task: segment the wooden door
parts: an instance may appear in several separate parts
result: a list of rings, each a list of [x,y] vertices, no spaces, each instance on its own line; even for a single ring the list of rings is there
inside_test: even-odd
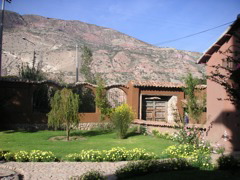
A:
[[[143,113],[143,119],[150,121],[166,121],[166,107],[167,103],[166,101],[162,101],[157,99],[145,99],[143,102],[143,110],[142,115]]]

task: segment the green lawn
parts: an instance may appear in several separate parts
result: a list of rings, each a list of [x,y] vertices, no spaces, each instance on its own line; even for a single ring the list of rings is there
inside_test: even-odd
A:
[[[124,147],[128,149],[139,148],[146,149],[147,152],[153,152],[157,155],[160,155],[163,150],[169,146],[175,144],[175,143],[171,141],[153,137],[149,136],[140,135],[132,133],[129,134],[128,138],[124,139],[117,139],[115,133],[101,133],[98,131],[72,131],[71,135],[78,136],[82,136],[86,139],[75,141],[50,141],[49,138],[56,136],[64,136],[66,131],[40,131],[34,132],[14,131],[8,130],[10,131],[0,131],[0,149],[5,150],[9,150],[15,152],[22,150],[30,151],[31,150],[43,150],[52,151],[55,155],[59,157],[63,157],[68,154],[80,152],[82,149],[87,150],[91,149],[98,150],[108,150],[114,147]]]
[[[204,171],[196,170],[192,170],[190,171],[179,171],[163,172],[152,174],[151,174],[144,176],[140,176],[133,178],[128,178],[128,180],[143,180],[147,179],[156,180],[162,179],[161,180],[204,180],[224,180],[228,179],[235,180],[239,180],[240,178],[240,171],[222,171],[218,170],[214,171]]]

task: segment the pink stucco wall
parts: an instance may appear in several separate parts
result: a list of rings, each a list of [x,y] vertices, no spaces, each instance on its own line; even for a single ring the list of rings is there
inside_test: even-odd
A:
[[[206,138],[213,143],[218,143],[224,145],[227,151],[240,150],[240,114],[239,112],[229,99],[229,97],[226,91],[223,86],[219,84],[208,79],[207,82],[207,121],[206,126],[207,130],[205,134]],[[207,70],[207,75],[211,75],[211,72],[215,70],[212,66],[220,64],[222,66],[222,59],[226,59],[226,54],[220,52],[226,52],[227,49],[231,48],[236,45],[236,39],[232,36],[227,42],[223,44],[217,52],[213,53],[211,57],[207,63],[206,72]],[[220,74],[226,75],[227,71],[220,69]],[[222,137],[227,134],[227,139]],[[232,54],[227,54],[232,56]],[[237,49],[232,49],[235,50]]]

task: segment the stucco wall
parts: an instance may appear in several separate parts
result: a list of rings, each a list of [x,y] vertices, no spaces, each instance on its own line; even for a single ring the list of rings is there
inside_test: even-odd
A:
[[[207,82],[207,121],[206,125],[207,129],[205,135],[207,139],[214,143],[219,143],[225,145],[227,149],[227,151],[240,150],[240,114],[239,112],[229,99],[229,96],[223,86],[219,84],[208,79]],[[218,51],[213,54],[207,63],[207,75],[211,75],[211,74],[215,69],[213,66],[219,65],[217,64],[223,65],[222,59],[226,59],[227,55],[234,55],[229,53],[226,54],[221,52],[226,52],[230,47],[234,47],[236,45],[236,41],[232,36],[229,41],[222,45]],[[228,72],[223,69],[219,69],[219,73],[225,76]],[[228,139],[224,138],[224,133],[228,135]]]

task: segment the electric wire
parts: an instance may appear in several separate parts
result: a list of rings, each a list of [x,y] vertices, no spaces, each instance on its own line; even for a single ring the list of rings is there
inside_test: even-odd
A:
[[[204,30],[199,32],[195,33],[189,35],[174,39],[161,42],[153,44],[153,45],[157,45],[156,46],[168,43],[173,42],[184,39],[190,37],[200,34],[213,30],[226,25],[233,23],[235,21],[231,21],[231,22],[226,23],[215,27]]]

